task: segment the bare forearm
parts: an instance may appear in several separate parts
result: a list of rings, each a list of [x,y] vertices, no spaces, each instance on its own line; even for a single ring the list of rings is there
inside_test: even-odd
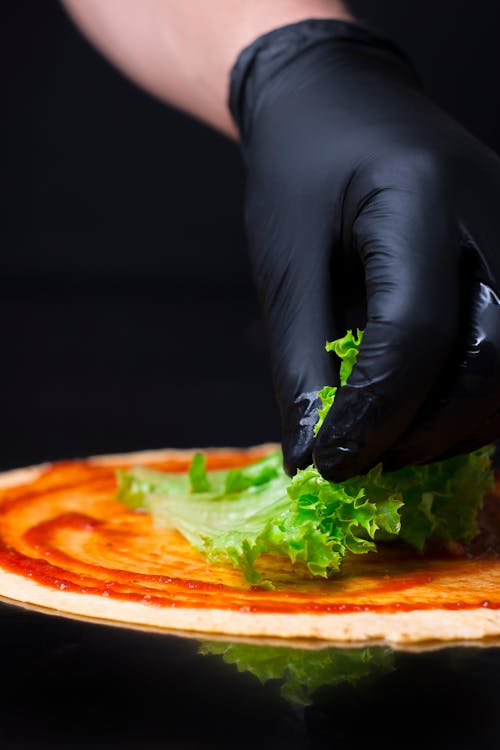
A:
[[[123,72],[142,87],[172,105],[206,122],[229,136],[236,137],[236,129],[231,119],[227,106],[229,72],[239,51],[259,35],[279,26],[308,18],[335,18],[349,20],[351,16],[341,0],[61,0],[80,28],[99,50]]]

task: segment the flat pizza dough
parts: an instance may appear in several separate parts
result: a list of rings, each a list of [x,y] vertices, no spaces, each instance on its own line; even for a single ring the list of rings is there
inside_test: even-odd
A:
[[[423,556],[393,544],[378,552],[348,559],[341,574],[328,580],[311,580],[302,568],[270,555],[263,562],[277,586],[272,592],[249,586],[238,571],[210,564],[174,530],[154,528],[149,515],[127,509],[115,500],[115,469],[141,464],[171,471],[186,471],[194,451],[163,450],[58,462],[0,474],[0,597],[64,613],[137,626],[147,626],[174,631],[285,639],[315,639],[338,642],[384,641],[393,644],[411,644],[429,641],[464,641],[500,637],[500,555],[490,554],[473,557],[447,555]],[[206,449],[209,469],[243,465],[261,457],[277,446],[267,445],[246,449]]]

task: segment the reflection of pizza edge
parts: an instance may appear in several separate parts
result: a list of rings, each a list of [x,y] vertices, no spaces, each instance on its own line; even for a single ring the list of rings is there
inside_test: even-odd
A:
[[[284,614],[248,613],[214,609],[158,608],[138,603],[107,599],[98,596],[51,589],[18,575],[0,570],[0,594],[10,600],[39,606],[76,615],[86,616],[99,620],[107,620],[166,629],[230,635],[275,637],[277,633],[282,639],[309,638],[343,642],[364,642],[370,640],[382,640],[389,644],[478,639],[500,636],[500,610],[477,609],[456,611],[440,609],[391,613],[364,612],[325,614]]]

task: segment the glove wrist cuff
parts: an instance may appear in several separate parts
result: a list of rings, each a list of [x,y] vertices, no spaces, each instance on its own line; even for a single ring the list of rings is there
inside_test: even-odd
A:
[[[309,19],[279,27],[260,36],[242,50],[230,72],[230,81],[228,106],[244,142],[248,134],[251,117],[262,85],[311,48],[337,41],[361,45],[366,48],[383,49],[408,64],[408,60],[393,43],[362,26],[354,23],[329,18],[327,19]]]

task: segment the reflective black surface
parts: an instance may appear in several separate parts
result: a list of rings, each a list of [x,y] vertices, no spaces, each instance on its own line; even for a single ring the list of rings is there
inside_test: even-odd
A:
[[[293,705],[280,696],[280,681],[274,680],[262,685],[254,675],[225,663],[220,655],[200,655],[201,640],[84,622],[35,612],[11,605],[0,604],[2,687],[0,706],[0,743],[3,750],[56,750],[70,748],[77,750],[139,750],[258,749],[391,748],[488,748],[497,746],[500,738],[500,648],[461,645],[422,653],[394,652],[385,667],[354,683],[318,688],[311,706]]]

